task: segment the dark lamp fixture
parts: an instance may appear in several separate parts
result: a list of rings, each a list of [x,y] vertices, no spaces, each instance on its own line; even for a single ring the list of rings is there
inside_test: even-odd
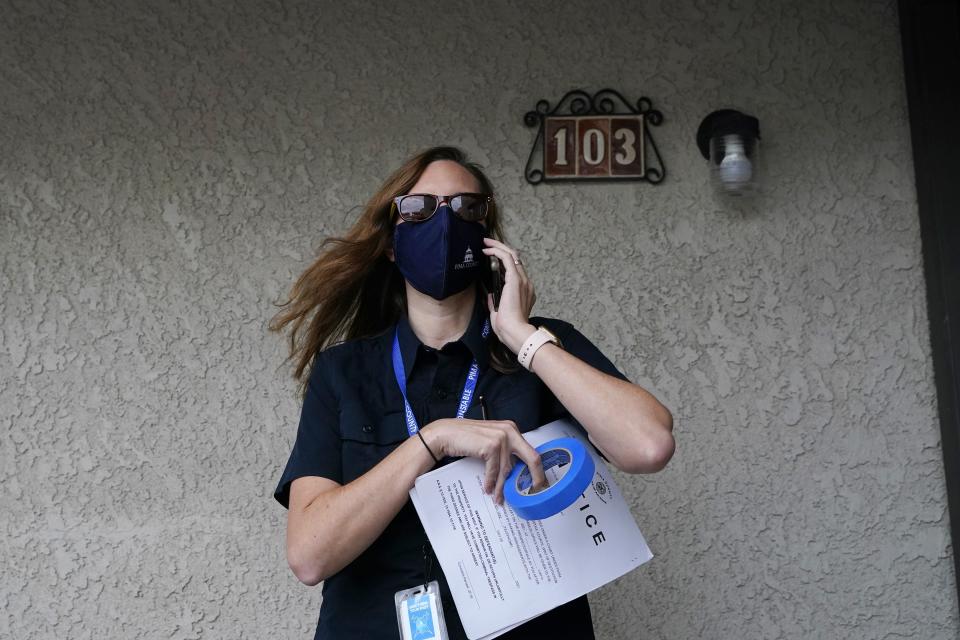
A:
[[[718,192],[725,195],[740,196],[751,194],[757,190],[757,164],[759,149],[759,122],[757,118],[731,109],[721,109],[713,112],[706,116],[697,130],[696,141],[703,157],[708,160],[711,167],[712,182]]]

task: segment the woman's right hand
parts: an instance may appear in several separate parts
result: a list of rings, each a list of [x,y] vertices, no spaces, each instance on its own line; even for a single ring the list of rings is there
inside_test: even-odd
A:
[[[523,438],[515,422],[508,420],[477,420],[462,418],[447,418],[434,421],[423,427],[422,434],[433,452],[439,456],[468,456],[482,459],[485,464],[483,488],[487,494],[493,493],[494,500],[499,505],[503,505],[503,486],[514,465],[513,454],[529,466],[533,481],[533,489],[540,489],[547,485],[539,453]]]

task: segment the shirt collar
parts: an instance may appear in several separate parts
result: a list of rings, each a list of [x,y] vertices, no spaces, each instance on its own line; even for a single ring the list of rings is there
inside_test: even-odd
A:
[[[486,342],[482,336],[483,325],[488,316],[488,312],[482,292],[478,289],[470,322],[463,336],[459,339],[469,350],[477,362],[481,371],[485,371],[488,366],[489,358]],[[405,309],[401,314],[397,324],[400,348],[406,376],[410,377],[421,342],[412,329]]]

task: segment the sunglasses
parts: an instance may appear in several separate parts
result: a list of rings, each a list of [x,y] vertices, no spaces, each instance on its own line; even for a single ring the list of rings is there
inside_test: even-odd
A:
[[[394,197],[390,213],[397,211],[402,219],[407,222],[423,222],[432,217],[439,207],[440,202],[447,202],[455,215],[466,221],[477,222],[486,218],[494,197],[488,194],[472,193],[460,193],[455,195],[441,196],[430,194],[411,194]]]

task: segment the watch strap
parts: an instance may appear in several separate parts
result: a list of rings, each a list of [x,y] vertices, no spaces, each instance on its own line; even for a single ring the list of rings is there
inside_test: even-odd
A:
[[[518,355],[518,361],[525,369],[529,370],[534,355],[539,348],[548,342],[554,342],[556,345],[556,338],[539,327],[524,343],[520,349]]]

